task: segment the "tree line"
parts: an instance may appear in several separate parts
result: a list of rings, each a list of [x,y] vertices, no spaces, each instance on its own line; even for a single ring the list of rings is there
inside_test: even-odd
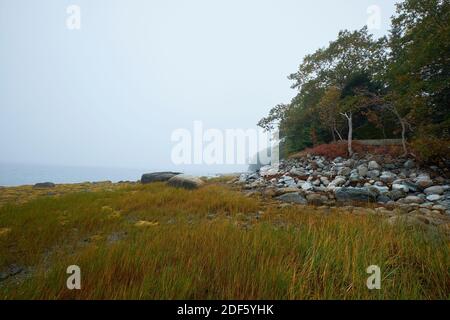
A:
[[[402,138],[403,153],[416,156],[424,161],[432,161],[443,157],[449,159],[450,139],[450,27],[450,0],[406,0],[396,5],[396,12],[391,21],[391,28],[387,36],[375,40],[366,27],[355,31],[346,30],[339,32],[337,39],[315,52],[304,57],[297,71],[289,76],[293,83],[292,88],[298,90],[296,95],[288,104],[280,104],[271,109],[268,115],[259,121],[258,125],[266,130],[279,129],[283,150],[287,154],[320,144],[341,141],[347,141],[349,155],[353,154],[352,139]]]

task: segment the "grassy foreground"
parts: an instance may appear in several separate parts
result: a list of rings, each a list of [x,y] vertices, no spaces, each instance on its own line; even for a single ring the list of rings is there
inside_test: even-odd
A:
[[[389,226],[378,216],[351,215],[337,209],[324,211],[310,207],[296,207],[280,208],[276,205],[245,196],[219,183],[210,183],[199,190],[191,191],[170,188],[162,183],[147,185],[116,184],[85,191],[82,187],[58,186],[48,195],[48,190],[36,197],[31,188],[0,188],[0,272],[12,264],[20,266],[25,270],[0,282],[0,299],[450,299],[450,251],[448,238],[439,232]],[[66,270],[69,265],[78,265],[81,269],[81,290],[68,290],[66,286],[67,275]],[[378,264],[382,273],[381,290],[368,290],[366,267]]]

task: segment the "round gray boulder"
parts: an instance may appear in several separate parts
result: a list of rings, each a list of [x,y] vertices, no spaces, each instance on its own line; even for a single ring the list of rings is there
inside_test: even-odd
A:
[[[196,189],[204,185],[203,181],[197,177],[189,175],[184,174],[180,174],[174,176],[168,180],[167,184],[173,187],[188,189]]]

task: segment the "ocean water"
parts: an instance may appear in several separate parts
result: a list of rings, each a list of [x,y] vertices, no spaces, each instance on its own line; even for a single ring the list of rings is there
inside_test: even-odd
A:
[[[139,181],[143,173],[162,171],[174,171],[181,172],[197,176],[216,176],[222,174],[230,173],[245,172],[247,167],[242,165],[232,166],[223,166],[195,167],[156,169],[141,169],[119,168],[93,167],[71,166],[38,165],[26,164],[0,163],[0,186],[8,186],[31,185],[41,182],[66,183],[74,183],[102,181],[108,180],[113,182],[124,181]]]
[[[0,186],[13,186],[34,184],[40,182],[67,183],[76,183],[90,181],[102,181],[109,180],[113,182],[124,181],[134,181],[139,180],[142,174],[146,172],[152,172],[152,170],[138,169],[116,168],[88,167],[64,166],[40,165],[20,164],[0,163]]]

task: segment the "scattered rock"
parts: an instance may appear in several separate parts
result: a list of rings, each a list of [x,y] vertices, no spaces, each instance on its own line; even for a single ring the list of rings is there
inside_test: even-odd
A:
[[[388,195],[384,194],[380,194],[377,199],[378,202],[381,203],[387,203],[391,201],[392,200]]]
[[[350,174],[352,170],[351,168],[347,167],[343,167],[339,169],[338,174],[341,176],[346,176],[350,175]]]
[[[9,266],[2,272],[0,272],[0,281],[6,280],[8,278],[17,275],[25,270],[24,269],[24,268],[15,264],[13,264]]]
[[[408,193],[409,191],[409,187],[403,184],[394,183],[392,186],[392,190],[399,190],[403,192],[404,193]]]
[[[264,195],[271,198],[284,196],[280,200],[286,199],[291,203],[307,203],[311,204],[333,206],[335,201],[343,202],[347,201],[374,202],[380,203],[392,210],[397,210],[403,214],[418,214],[423,216],[438,213],[443,216],[450,214],[450,182],[447,169],[443,167],[420,167],[411,160],[392,159],[387,157],[374,157],[370,155],[362,156],[356,154],[350,160],[340,157],[330,160],[322,156],[316,156],[309,154],[298,158],[280,160],[276,165],[262,167],[255,172],[243,174],[233,182],[241,185],[245,192],[257,195]]]
[[[288,193],[292,193],[299,192],[299,189],[295,187],[288,187],[286,188],[279,188],[274,190],[275,192],[275,194],[273,195],[277,196],[282,195]]]
[[[268,165],[269,166],[265,166],[260,169],[260,175],[264,177],[265,176],[272,176],[278,174],[278,168],[276,166],[272,166]]]
[[[415,181],[417,185],[423,189],[425,189],[433,185],[433,182],[428,175],[420,175]]]
[[[402,203],[409,204],[420,204],[424,202],[425,201],[421,198],[417,196],[408,196],[400,200],[403,200]]]
[[[393,190],[389,192],[388,191],[387,195],[389,198],[395,201],[396,201],[400,199],[405,197],[406,195],[406,193],[402,190]]]
[[[442,196],[436,194],[433,194],[429,195],[425,198],[429,201],[434,202],[442,199]]]
[[[313,194],[308,194],[306,197],[308,204],[314,205],[316,206],[320,206],[324,204],[328,201],[328,197],[327,196],[315,193],[311,193]]]
[[[301,188],[306,191],[311,190],[313,189],[313,185],[309,182],[306,182],[302,184]]]
[[[415,226],[420,226],[425,224],[424,220],[422,220],[414,216],[406,215],[397,215],[390,217],[387,221],[390,225],[394,226],[398,225]]]
[[[346,179],[343,177],[339,176],[337,177],[330,183],[334,186],[338,187],[344,185],[346,183]]]
[[[404,164],[404,168],[409,169],[411,169],[415,167],[415,162],[411,159],[407,160]]]
[[[430,195],[440,195],[444,194],[444,187],[442,186],[433,186],[426,188],[424,191],[425,194]]]
[[[420,188],[419,187],[418,185],[408,180],[404,180],[403,182],[402,180],[402,184],[408,187],[410,193],[411,192],[418,192]]]
[[[292,175],[301,179],[307,179],[309,175],[305,172],[302,170],[298,169],[294,167],[288,172]]]
[[[380,171],[378,170],[372,170],[368,172],[367,175],[370,179],[375,179],[379,177],[380,175]]]
[[[368,165],[368,169],[371,170],[381,170],[381,166],[375,161],[370,161]]]
[[[380,180],[384,182],[385,183],[391,183],[396,179],[396,175],[393,173],[389,171],[385,171],[381,173]]]

